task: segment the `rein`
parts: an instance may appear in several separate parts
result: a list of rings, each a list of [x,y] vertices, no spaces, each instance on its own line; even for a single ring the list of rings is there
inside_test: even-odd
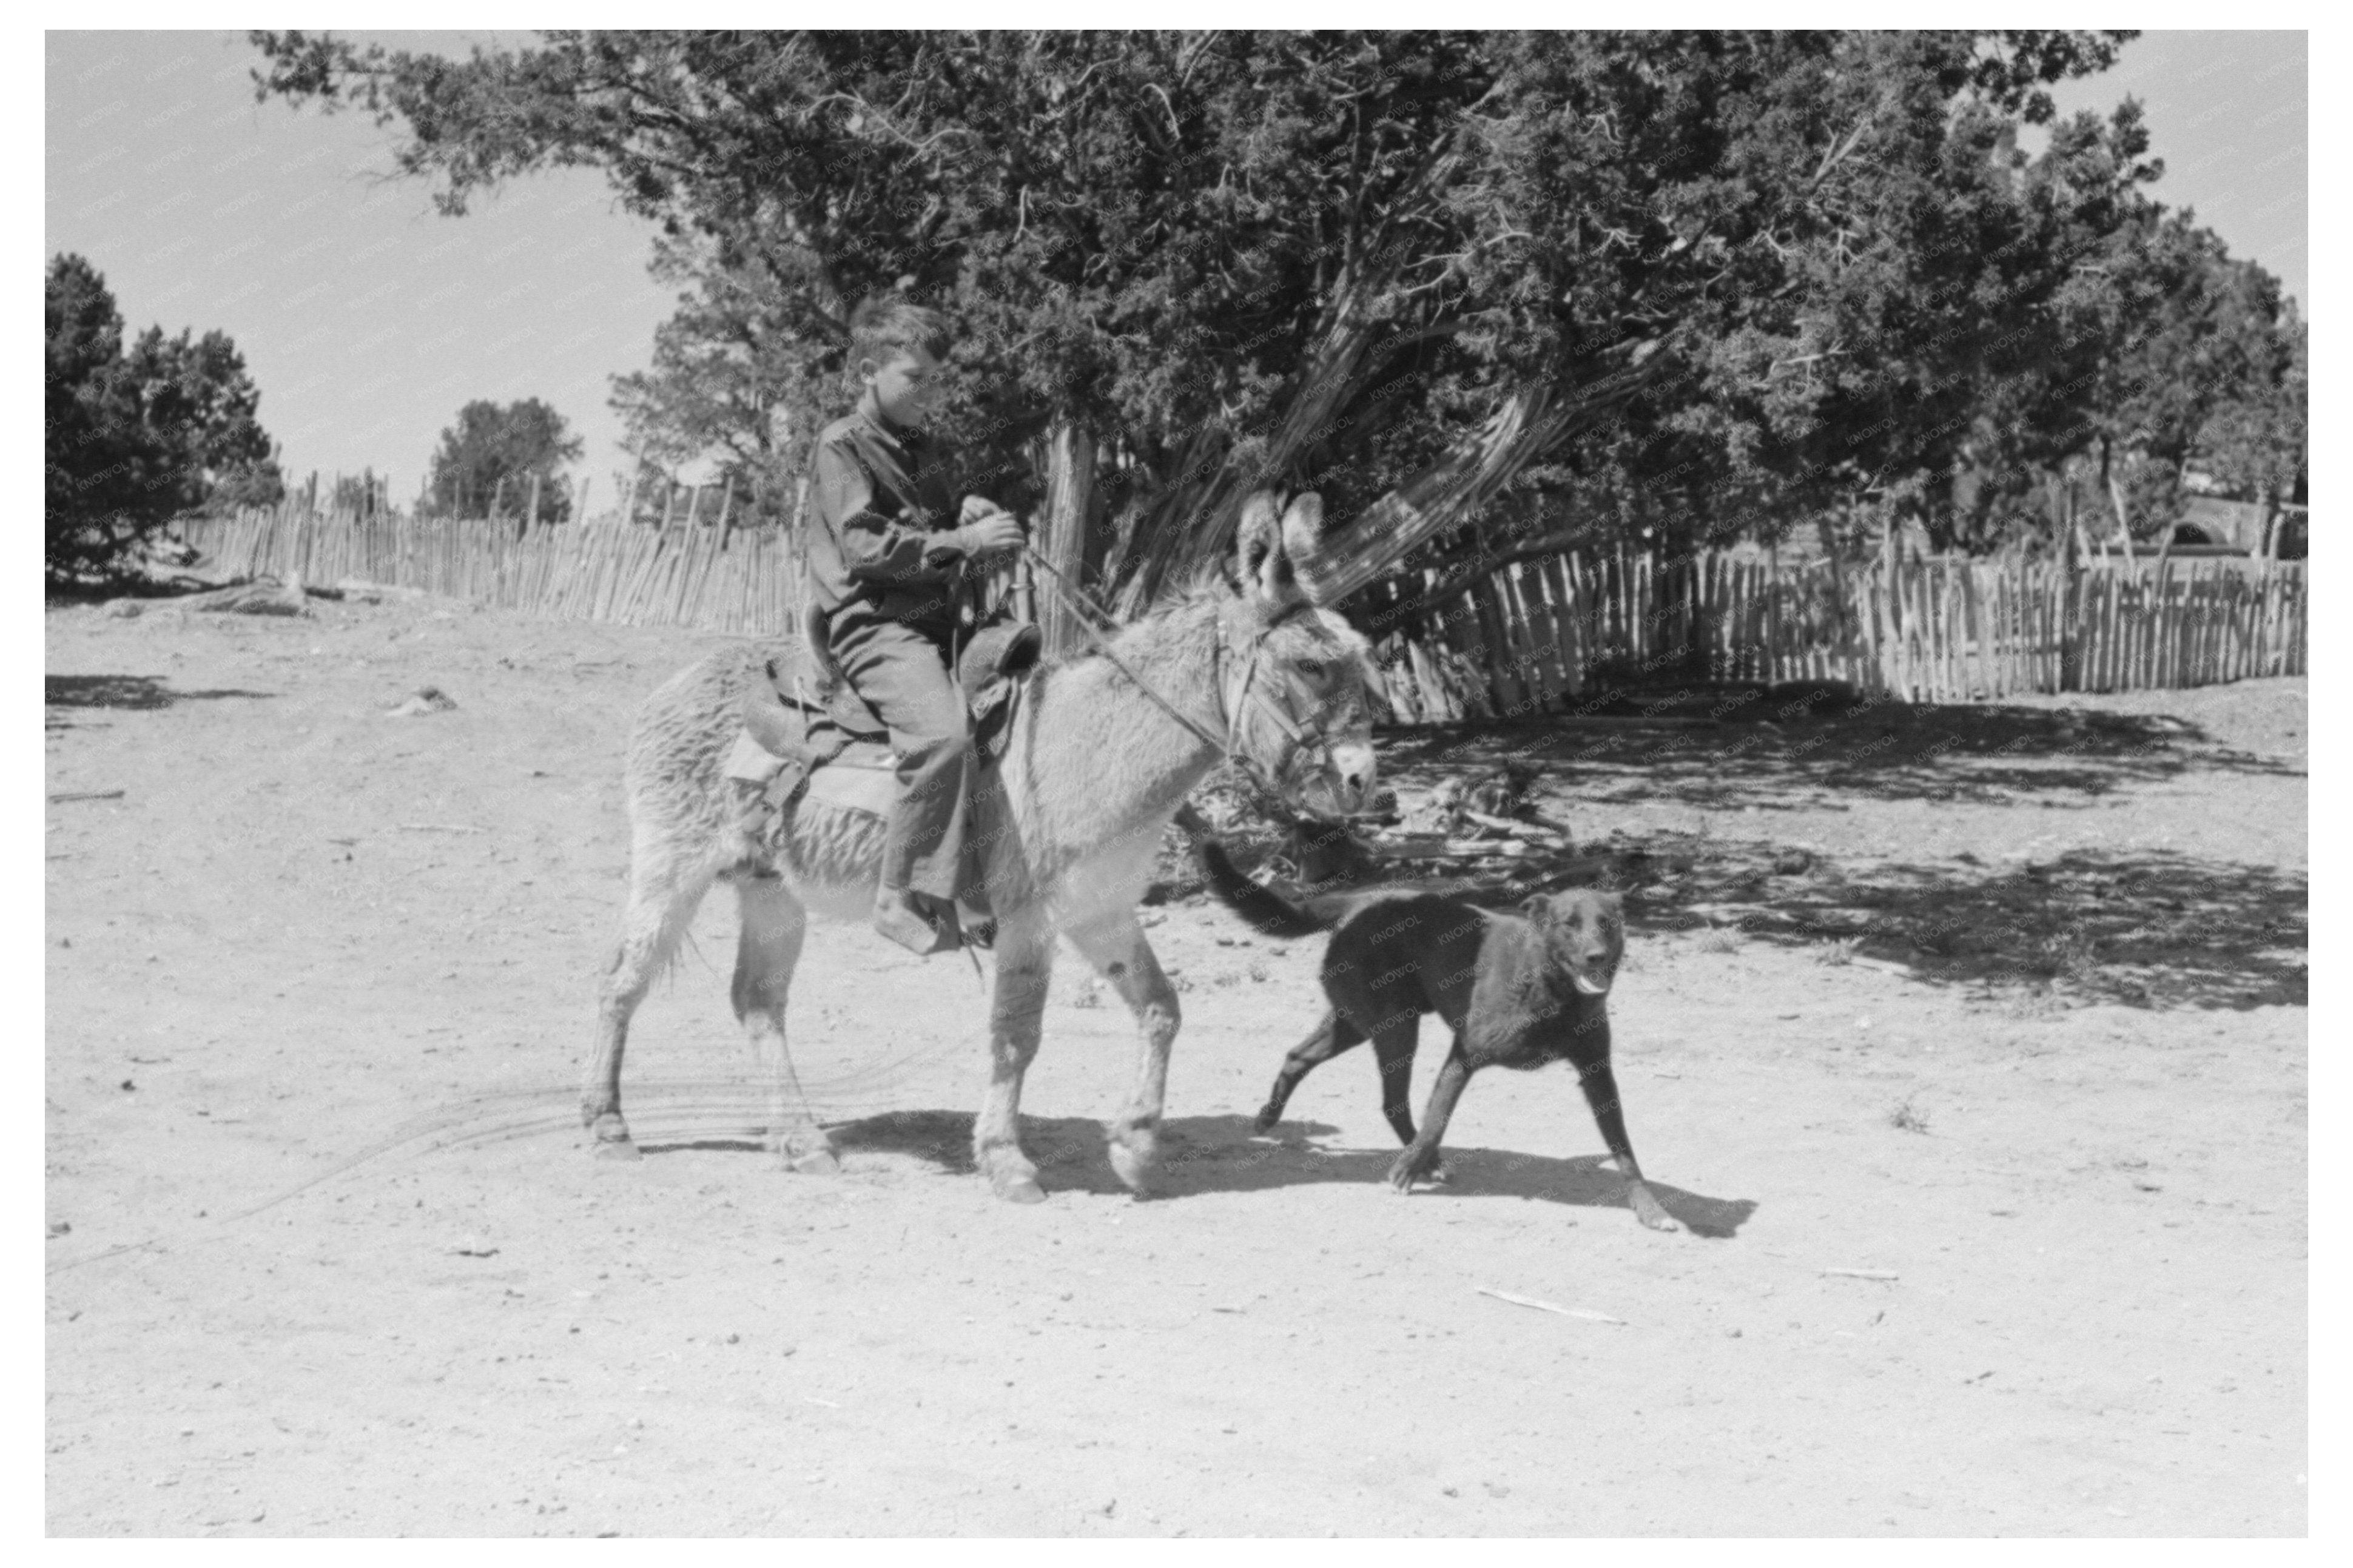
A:
[[[1024,545],[1029,558],[1049,574],[1049,586],[1058,593],[1093,647],[1157,707],[1248,774],[1261,788],[1280,798],[1283,793],[1255,762],[1240,750],[1241,726],[1261,660],[1259,649],[1266,633],[1253,640],[1239,691],[1228,700],[1222,668],[1216,675],[1228,732],[1221,738],[1173,705],[1109,648],[1108,640],[1093,623],[1092,608],[1055,566],[1032,546]],[[1276,722],[1297,752],[1306,751],[1312,738],[1320,749],[1329,749],[1318,725],[1312,737],[1270,700],[1261,697],[1261,709]],[[1222,613],[1218,623],[1218,646],[1221,662],[1229,650]]]

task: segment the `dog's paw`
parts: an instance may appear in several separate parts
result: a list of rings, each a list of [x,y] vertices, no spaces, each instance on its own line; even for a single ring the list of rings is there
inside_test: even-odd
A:
[[[1637,1181],[1630,1183],[1629,1198],[1630,1205],[1639,1221],[1648,1228],[1670,1233],[1682,1231],[1684,1227],[1664,1209],[1644,1183]]]
[[[1398,1156],[1390,1168],[1388,1176],[1388,1184],[1398,1194],[1409,1194],[1416,1181],[1444,1179],[1431,1174],[1443,1169],[1434,1154],[1420,1153],[1409,1149]]]

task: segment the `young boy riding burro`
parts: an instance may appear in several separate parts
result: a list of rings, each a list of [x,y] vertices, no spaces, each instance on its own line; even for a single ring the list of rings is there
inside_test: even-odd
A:
[[[959,511],[951,511],[943,456],[923,433],[942,390],[940,371],[952,340],[944,316],[886,294],[867,300],[851,314],[849,359],[863,393],[854,411],[821,432],[815,448],[807,548],[811,611],[839,672],[887,726],[899,788],[886,837],[874,921],[877,931],[921,954],[947,951],[967,937],[986,941],[986,897],[965,867],[969,780],[974,763],[967,710],[952,668],[959,636],[976,626],[980,577],[1021,546],[1019,521],[981,496],[965,496]]]

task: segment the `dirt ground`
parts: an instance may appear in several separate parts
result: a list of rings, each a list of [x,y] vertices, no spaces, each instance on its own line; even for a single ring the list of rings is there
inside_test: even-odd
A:
[[[904,956],[855,926],[817,928],[793,1003],[798,1062],[846,1153],[839,1177],[780,1174],[755,1148],[753,1066],[724,1004],[733,909],[712,900],[686,963],[640,1013],[624,1087],[645,1160],[592,1161],[573,1109],[628,851],[618,768],[633,704],[712,639],[674,632],[546,624],[414,600],[319,605],[311,619],[53,609],[47,616],[47,1521],[53,1534],[2301,1535],[2306,1521],[2306,691],[2302,681],[1767,726],[1609,723],[1382,737],[1384,766],[1407,796],[1507,750],[1545,761],[1546,807],[1595,843],[1654,853],[1612,1008],[1633,1141],[1683,1235],[1641,1229],[1568,1076],[1482,1075],[1452,1123],[1452,1186],[1395,1196],[1368,1052],[1310,1077],[1273,1137],[1249,1131],[1279,1058],[1318,1016],[1314,943],[1271,944],[1198,900],[1158,908],[1152,937],[1184,989],[1165,1196],[1124,1196],[1102,1152],[1133,1061],[1128,1019],[1065,958],[1026,1104],[1049,1201],[996,1204],[968,1165],[985,1014],[970,964]],[[387,715],[428,683],[453,710]]]

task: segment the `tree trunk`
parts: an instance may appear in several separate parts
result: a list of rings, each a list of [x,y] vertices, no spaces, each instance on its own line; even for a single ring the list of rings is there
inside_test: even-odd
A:
[[[2062,603],[2060,635],[2060,690],[2068,691],[2081,690],[2080,598],[2079,521],[2070,506],[2061,535],[2062,568],[2064,586]],[[2102,468],[2105,470],[2105,449],[2104,444]]]
[[[1082,584],[1087,538],[1093,505],[1096,451],[1093,437],[1067,420],[1057,420],[1046,437],[1047,494],[1040,529],[1033,547],[1050,570],[1037,596],[1037,615],[1048,655],[1060,655],[1084,645],[1083,625],[1070,599]]]
[[[2128,566],[2134,563],[2134,550],[2127,510],[2119,481],[2114,473],[2111,462],[2111,445],[2105,437],[2101,442],[2100,481],[2112,504],[2118,529],[2123,557]]]

